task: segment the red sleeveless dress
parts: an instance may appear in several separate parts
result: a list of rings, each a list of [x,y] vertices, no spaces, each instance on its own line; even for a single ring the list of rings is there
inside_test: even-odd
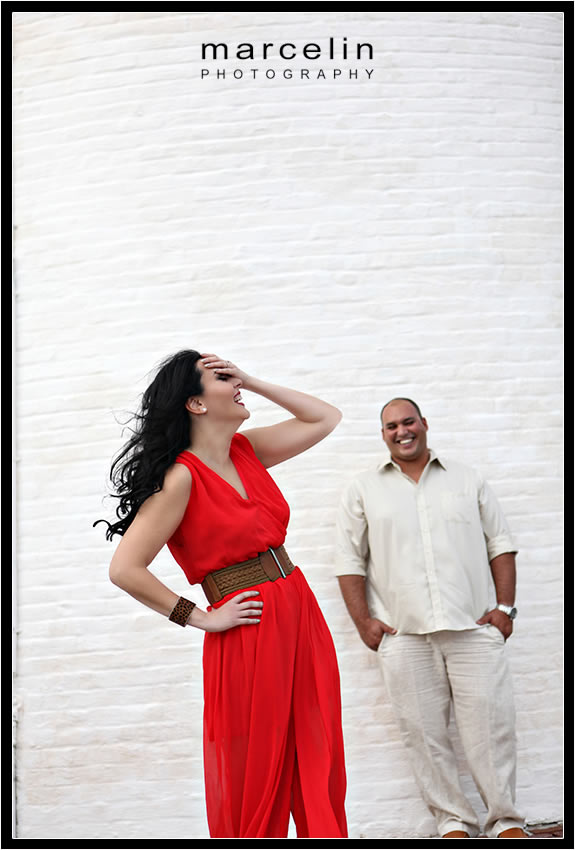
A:
[[[291,810],[299,838],[348,837],[344,804],[346,784],[342,730],[339,675],[333,642],[317,601],[298,566],[287,578],[256,585],[264,606],[260,623],[204,635],[204,765],[208,822],[211,837],[287,837]],[[189,503],[181,523],[167,545],[191,584],[200,583],[209,572],[255,557],[261,551],[284,544],[290,509],[276,484],[257,458],[246,436],[235,434],[229,453],[246,491],[247,500],[191,452],[182,452],[176,460],[190,468],[193,481]],[[214,607],[219,607],[236,594],[230,594]]]

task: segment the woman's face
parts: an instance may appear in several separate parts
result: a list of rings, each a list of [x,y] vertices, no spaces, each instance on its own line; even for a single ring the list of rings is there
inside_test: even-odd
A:
[[[199,406],[195,409],[204,410],[211,420],[219,420],[242,422],[250,417],[250,413],[246,408],[241,397],[242,381],[238,378],[216,373],[213,369],[206,368],[199,360],[195,367],[200,371],[203,390],[202,395],[193,397]]]

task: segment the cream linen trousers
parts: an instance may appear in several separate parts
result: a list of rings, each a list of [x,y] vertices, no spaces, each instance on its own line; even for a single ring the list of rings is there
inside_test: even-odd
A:
[[[481,833],[478,818],[461,789],[454,751],[448,733],[451,701],[460,739],[471,773],[487,809],[484,831],[488,837],[495,837],[505,829],[525,826],[515,807],[516,743],[515,738],[515,715],[511,678],[507,666],[503,634],[494,626],[487,626],[461,631],[442,631],[426,634],[385,634],[378,651],[386,688],[423,798],[436,820],[440,837],[451,830],[465,830],[473,837]]]

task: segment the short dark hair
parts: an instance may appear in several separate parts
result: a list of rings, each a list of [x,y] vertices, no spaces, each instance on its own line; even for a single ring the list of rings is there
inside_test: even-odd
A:
[[[394,402],[401,401],[407,402],[411,404],[416,410],[420,419],[423,419],[423,416],[419,407],[418,404],[411,399],[404,397],[397,397],[390,400],[385,404],[383,406],[380,412],[380,422],[382,418],[383,412],[387,406]]]

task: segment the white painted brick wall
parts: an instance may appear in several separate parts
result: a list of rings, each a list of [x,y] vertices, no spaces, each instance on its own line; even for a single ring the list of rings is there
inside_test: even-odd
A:
[[[419,797],[381,686],[376,659],[357,638],[332,575],[334,513],[344,482],[380,457],[378,411],[396,393],[415,397],[429,420],[432,446],[482,469],[501,499],[520,547],[517,627],[509,648],[518,708],[518,802],[530,822],[561,818],[561,521],[562,373],[561,369],[562,15],[557,12],[18,12],[14,13],[17,420],[17,741],[18,837],[29,839],[184,839],[206,837],[201,754],[201,633],[177,629],[117,590],[106,577],[113,548],[90,523],[113,510],[103,499],[110,460],[121,444],[123,412],[133,410],[156,362],[182,346],[220,352],[262,377],[318,394],[342,408],[345,420],[325,443],[273,472],[293,508],[287,548],[303,567],[332,628],[340,659],[349,780],[348,811],[351,838],[433,834],[433,823]],[[372,80],[200,80],[200,42],[314,41],[332,35],[374,44]],[[157,574],[176,591],[201,600],[165,551],[154,564]],[[254,396],[252,424],[277,421],[279,413]],[[481,812],[479,797],[467,776],[465,785]]]

